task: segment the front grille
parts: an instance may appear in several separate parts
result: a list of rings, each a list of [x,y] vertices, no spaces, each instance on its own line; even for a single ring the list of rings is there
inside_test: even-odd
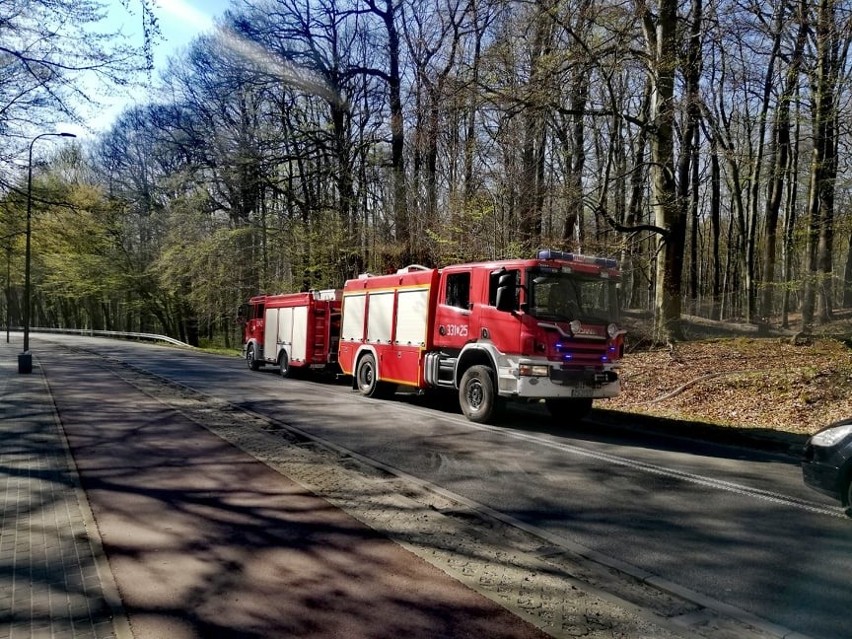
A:
[[[608,360],[608,350],[607,345],[599,342],[577,342],[563,343],[561,342],[556,344],[556,352],[566,361],[570,361],[572,365],[584,367],[589,366],[598,366],[603,362]]]
[[[550,378],[552,382],[565,385],[584,384],[594,386],[598,386],[618,380],[617,374],[613,371],[609,371],[597,370],[593,368],[584,368],[564,366],[558,369],[552,368],[550,372]]]

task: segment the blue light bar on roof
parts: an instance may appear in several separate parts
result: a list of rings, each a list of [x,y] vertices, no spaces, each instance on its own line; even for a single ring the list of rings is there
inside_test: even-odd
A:
[[[605,268],[617,268],[617,262],[615,259],[582,255],[576,255],[573,253],[550,249],[540,249],[537,255],[538,259],[543,260],[549,260],[574,261],[583,263],[592,264]]]
[[[555,260],[574,261],[574,254],[562,251],[550,249],[541,249],[538,253],[538,259],[545,260]]]

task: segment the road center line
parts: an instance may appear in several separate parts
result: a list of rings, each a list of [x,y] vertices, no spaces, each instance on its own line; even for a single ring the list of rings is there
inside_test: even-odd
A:
[[[596,451],[565,443],[549,441],[539,437],[499,427],[473,423],[454,416],[446,416],[450,421],[509,438],[528,442],[577,456],[601,461],[655,475],[673,478],[683,481],[753,498],[776,503],[816,514],[846,519],[845,510],[839,506],[834,507],[778,493],[684,471],[677,470],[608,453]],[[405,409],[420,412],[417,407],[406,406]]]

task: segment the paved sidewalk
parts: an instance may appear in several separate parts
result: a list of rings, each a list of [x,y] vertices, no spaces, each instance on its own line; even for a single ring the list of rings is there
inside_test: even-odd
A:
[[[120,615],[118,624],[114,624],[109,601],[117,602],[111,574],[98,548],[97,532],[55,412],[37,355],[34,359],[32,375],[20,375],[17,371],[17,356],[21,349],[20,341],[4,342],[0,343],[0,513],[0,639],[25,637],[92,638],[127,637],[126,622]]]

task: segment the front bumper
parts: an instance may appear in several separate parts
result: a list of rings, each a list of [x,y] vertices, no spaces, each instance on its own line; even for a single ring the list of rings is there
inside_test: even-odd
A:
[[[564,369],[548,361],[534,361],[524,360],[520,362],[509,362],[508,366],[499,368],[498,377],[498,391],[500,396],[534,400],[554,398],[586,398],[597,399],[617,396],[620,392],[620,380],[614,368],[593,371],[581,369]],[[520,363],[538,366],[545,365],[549,368],[549,376],[520,376],[519,371]]]

